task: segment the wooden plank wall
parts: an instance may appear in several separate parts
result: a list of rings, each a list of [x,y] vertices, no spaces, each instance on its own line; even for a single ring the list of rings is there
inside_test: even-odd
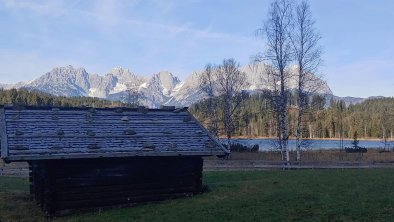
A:
[[[156,201],[181,197],[190,196],[201,192],[202,188],[202,166],[203,162],[201,157],[132,157],[128,158],[79,159],[69,160],[52,160],[34,161],[30,162],[31,173],[30,176],[32,197],[49,216],[63,215],[78,211],[102,208],[113,206],[133,205],[138,203]]]

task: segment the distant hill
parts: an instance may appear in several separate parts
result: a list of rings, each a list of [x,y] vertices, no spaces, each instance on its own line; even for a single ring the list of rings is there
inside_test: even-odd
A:
[[[368,99],[381,99],[386,97],[380,96],[372,96],[367,98],[353,97],[348,97],[350,96],[345,97],[333,96],[333,99],[336,101],[340,101],[340,100],[344,101],[347,106],[349,105],[353,105],[361,103]]]
[[[351,96],[343,97],[335,96],[332,98],[336,101],[340,101],[340,100],[344,101],[346,105],[352,105],[357,104],[362,102],[367,99],[366,98],[354,97],[349,97]]]

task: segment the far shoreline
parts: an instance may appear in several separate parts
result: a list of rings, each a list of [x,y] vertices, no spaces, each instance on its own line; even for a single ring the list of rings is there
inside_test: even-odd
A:
[[[253,137],[239,136],[236,136],[231,138],[232,139],[278,139],[275,137]],[[340,138],[303,138],[303,140],[340,140]],[[382,139],[380,138],[358,138],[359,141],[382,141]],[[352,141],[355,139],[349,138],[343,138],[344,141]],[[387,142],[394,142],[394,139],[387,139]],[[225,137],[218,137],[221,139],[228,139]],[[297,138],[292,138],[294,137],[290,138],[288,139],[290,140],[294,140]]]

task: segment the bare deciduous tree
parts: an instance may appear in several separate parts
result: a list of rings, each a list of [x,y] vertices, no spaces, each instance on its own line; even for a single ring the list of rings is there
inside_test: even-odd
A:
[[[221,121],[224,127],[223,131],[227,138],[227,143],[230,147],[230,140],[234,132],[234,120],[244,96],[243,89],[247,87],[248,83],[246,78],[246,74],[239,70],[239,63],[232,59],[226,59],[219,65],[208,65],[200,78],[201,89],[211,98],[217,95],[218,103],[209,105],[212,112],[212,117],[216,120],[213,124],[216,128],[218,127],[217,122]],[[219,117],[216,105],[220,106],[222,112]],[[213,103],[215,101],[209,101]]]
[[[320,90],[324,83],[320,78],[316,76],[316,72],[321,62],[321,49],[318,43],[321,37],[314,28],[314,24],[308,3],[304,1],[297,5],[294,12],[294,1],[286,0],[274,0],[271,6],[268,16],[268,20],[264,23],[264,27],[258,31],[266,41],[266,51],[260,56],[258,61],[268,61],[268,66],[266,66],[266,82],[269,83],[269,88],[273,93],[272,99],[274,111],[277,117],[278,147],[281,151],[283,160],[289,162],[288,144],[289,134],[289,118],[288,114],[289,104],[289,89],[290,81],[295,81],[296,85],[297,111],[297,117],[295,134],[296,138],[297,160],[300,160],[300,151],[303,143],[302,134],[305,129],[304,117],[308,104],[308,97]],[[291,71],[291,65],[295,65],[296,69]]]
[[[291,77],[289,70],[292,60],[293,52],[290,35],[292,31],[292,19],[293,21],[292,2],[289,0],[275,0],[271,5],[268,20],[264,23],[264,27],[258,31],[266,40],[266,50],[260,59],[268,62],[269,64],[267,72],[270,85],[273,90],[273,97],[272,97],[274,109],[277,117],[278,131],[278,147],[281,151],[283,160],[289,163],[288,143],[289,135],[288,112],[288,82]]]
[[[319,78],[316,75],[318,68],[321,63],[321,58],[322,50],[318,43],[321,37],[316,31],[314,27],[315,22],[312,17],[309,5],[306,1],[302,1],[296,8],[292,32],[290,36],[292,44],[294,58],[296,65],[297,98],[297,104],[296,135],[296,150],[297,154],[296,158],[298,162],[301,158],[300,154],[302,143],[302,134],[305,129],[303,119],[306,110],[308,106],[308,96],[315,93],[323,86],[324,82]]]
[[[218,136],[218,131],[219,129],[218,124],[218,120],[217,105],[214,101],[213,99],[215,96],[215,91],[214,72],[214,68],[211,64],[207,64],[209,65],[206,65],[205,69],[199,80],[200,82],[200,89],[205,93],[208,98],[207,103],[207,110],[209,113],[208,117],[209,121],[208,127],[209,131],[213,133],[217,138]]]

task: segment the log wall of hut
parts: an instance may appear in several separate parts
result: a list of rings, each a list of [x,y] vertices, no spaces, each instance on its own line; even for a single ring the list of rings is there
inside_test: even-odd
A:
[[[81,211],[114,206],[128,206],[143,202],[149,202],[188,196],[201,192],[202,188],[202,169],[203,161],[201,157],[192,156],[194,157],[139,157],[117,158],[87,159],[49,160],[29,161],[30,171],[30,190],[32,197],[49,216],[63,215],[77,211]]]

